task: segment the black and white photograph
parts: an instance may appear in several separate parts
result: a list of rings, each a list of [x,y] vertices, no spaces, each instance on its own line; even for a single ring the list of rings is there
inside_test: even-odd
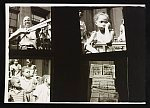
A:
[[[4,103],[35,103],[42,104],[46,103],[50,104],[54,103],[78,104],[130,104],[134,103],[141,104],[146,104],[146,89],[145,84],[146,80],[145,75],[145,18],[145,4],[138,5],[134,4],[79,4],[53,4],[47,3],[43,4],[21,3],[5,3],[5,48],[4,73],[5,77],[4,84]]]
[[[33,103],[40,103],[44,102],[45,103],[50,102],[50,83],[51,65],[51,60],[43,59],[9,59],[8,72],[6,72],[6,76],[7,82],[6,80],[5,97],[5,102],[16,103],[30,102]]]
[[[29,6],[10,6],[8,7],[9,17],[9,49],[12,50],[51,50],[51,7],[47,7]]]
[[[79,10],[80,22],[81,40],[83,53],[85,54],[94,53],[108,52],[117,51],[126,51],[126,43],[125,28],[123,12],[122,12],[124,7],[119,6],[113,7],[108,7],[100,6],[102,7],[92,8],[88,8]]]
[[[119,88],[117,84],[116,72],[117,72],[115,68],[115,61],[89,61],[89,67],[86,67],[90,69],[89,80],[89,91],[88,93],[89,97],[89,101],[92,102],[118,102],[122,101],[120,97],[119,99],[119,94],[121,94],[120,91],[118,93],[118,88]],[[125,71],[126,75],[126,76],[123,77],[126,77],[125,79],[127,79],[128,76],[127,75],[127,71],[126,72]],[[124,88],[124,89],[128,89],[126,88],[128,87]],[[126,70],[128,70],[126,69],[124,69]],[[118,75],[117,76],[118,78]]]
[[[81,81],[85,82],[81,85],[87,88],[83,88],[85,91],[85,97],[87,102],[94,103],[125,103],[129,104],[132,103],[131,100],[136,103],[146,104],[146,100],[143,98],[146,96],[145,85],[145,71],[143,59],[139,57],[140,54],[143,58],[144,49],[143,45],[145,33],[145,16],[144,11],[145,7],[135,6],[136,7],[130,6],[125,6],[117,5],[119,6],[104,5],[106,6],[84,7],[79,8],[80,27],[82,56],[81,61],[80,68],[81,68],[80,72],[89,78],[82,77]],[[139,18],[140,15],[141,20],[133,15],[136,13]],[[139,35],[139,44],[136,43],[138,37],[138,33]],[[138,60],[138,58],[142,59],[139,61]],[[137,10],[140,10],[139,14]],[[130,26],[134,24],[134,27]],[[137,51],[138,49],[143,51]],[[96,54],[90,54],[94,52]],[[138,26],[140,29],[137,30]],[[137,24],[140,22],[140,25]],[[136,85],[136,89],[134,88]],[[137,94],[135,93],[140,92]]]
[[[115,73],[115,66],[113,61],[90,61],[90,74],[89,78],[93,79],[92,80],[91,89],[91,95],[90,102],[118,102],[119,97],[117,91],[116,92],[115,78],[116,80]]]

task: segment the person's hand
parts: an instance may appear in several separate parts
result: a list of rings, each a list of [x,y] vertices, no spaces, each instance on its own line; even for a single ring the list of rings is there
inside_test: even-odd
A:
[[[109,23],[111,22],[108,22],[105,27],[105,28],[109,28],[111,24]]]

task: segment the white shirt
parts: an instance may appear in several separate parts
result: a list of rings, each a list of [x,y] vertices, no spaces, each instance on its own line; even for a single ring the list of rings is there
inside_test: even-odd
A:
[[[50,102],[50,90],[45,84],[41,84],[41,85],[36,86],[36,88],[33,92],[33,95],[36,96],[37,96],[37,98],[36,102]]]
[[[28,34],[22,34],[20,35],[21,41],[18,43],[21,45],[32,45],[36,48],[37,48],[36,45],[36,35],[34,30],[33,32],[31,32]],[[25,29],[24,27],[23,29]]]
[[[20,64],[15,65],[15,64],[10,65],[10,71],[12,71],[14,69],[15,70],[15,73],[14,74],[15,74],[15,76],[21,76],[21,71],[20,71],[21,70],[21,65]],[[19,71],[20,71],[20,72]]]
[[[34,87],[36,82],[34,78],[28,79],[24,78],[26,77],[21,77],[20,80],[21,86],[24,90],[28,92],[32,92],[35,87]]]

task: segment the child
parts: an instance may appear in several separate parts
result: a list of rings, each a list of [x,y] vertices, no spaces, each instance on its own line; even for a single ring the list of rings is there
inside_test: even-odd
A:
[[[17,77],[12,77],[10,83],[11,81],[11,86],[13,87],[9,90],[8,97],[8,101],[11,102],[25,102],[25,93],[23,89],[21,87],[20,79]]]
[[[43,79],[43,84],[37,86],[34,92],[33,93],[34,98],[35,96],[34,100],[35,98],[35,102],[50,102],[50,75],[44,75],[42,79]]]
[[[83,11],[81,10],[79,10],[79,14],[80,22],[80,26],[81,38],[82,50],[84,54],[85,52],[84,45],[86,41],[87,37],[87,32],[85,23],[83,19],[82,20],[83,15]]]
[[[32,77],[31,76],[30,72],[31,68],[29,67],[25,67],[21,70],[23,70],[22,74],[23,72],[23,76],[20,81],[21,83],[21,87],[25,90],[26,96],[27,103],[28,102],[32,102],[33,100],[33,98],[32,93],[35,88],[36,84],[37,84],[36,80]]]
[[[21,66],[18,62],[18,59],[14,59],[14,63],[13,61],[14,64],[10,65],[10,68],[11,76],[15,76],[20,77],[21,75]]]
[[[98,13],[94,16],[94,20],[95,24],[98,28],[98,31],[95,31],[91,33],[91,36],[88,40],[87,38],[87,43],[86,41],[85,46],[86,50],[87,50],[93,53],[106,52],[102,49],[99,49],[99,51],[92,46],[91,43],[93,41],[94,41],[105,44],[109,47],[109,45],[110,47],[113,39],[113,34],[114,32],[109,30],[110,26],[110,23],[108,22],[109,18],[107,14],[105,13],[100,12]]]
[[[120,34],[118,38],[118,41],[122,41],[125,42],[125,32],[124,19],[121,20],[120,30]]]
[[[35,72],[37,72],[36,65],[33,65],[33,63],[31,59],[26,59],[26,66],[23,66],[23,68],[27,68],[30,69],[30,74],[33,78],[34,74],[38,74]]]

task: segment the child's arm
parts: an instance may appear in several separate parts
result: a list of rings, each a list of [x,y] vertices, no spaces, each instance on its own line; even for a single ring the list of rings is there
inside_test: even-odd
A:
[[[40,90],[44,88],[40,88],[38,85],[35,90],[33,92],[33,100],[35,103],[38,98],[40,92],[42,91]]]
[[[93,40],[95,36],[96,32],[97,31],[93,31],[91,34],[90,38],[88,39],[87,40],[85,44],[90,44]]]
[[[110,23],[108,22],[105,27],[105,37],[107,37],[103,39],[105,39],[105,43],[110,43],[113,39],[113,33],[114,35],[113,31],[109,31],[109,29]]]
[[[94,38],[96,33],[96,31],[94,31],[89,39],[87,39],[87,40],[84,46],[85,46],[85,48],[89,51],[93,53],[98,53],[98,51],[93,47],[91,46],[93,45],[90,45]]]

